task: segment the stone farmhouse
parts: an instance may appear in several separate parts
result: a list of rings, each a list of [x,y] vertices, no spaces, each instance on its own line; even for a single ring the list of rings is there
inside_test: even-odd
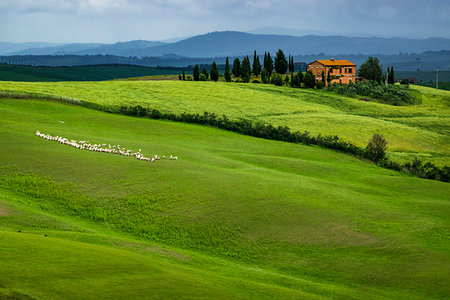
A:
[[[324,73],[326,78],[329,70],[331,79],[331,83],[338,83],[347,84],[356,81],[356,64],[352,63],[347,60],[335,60],[333,57],[329,60],[317,60],[307,65],[307,70],[312,71],[317,81],[322,80],[322,70]]]

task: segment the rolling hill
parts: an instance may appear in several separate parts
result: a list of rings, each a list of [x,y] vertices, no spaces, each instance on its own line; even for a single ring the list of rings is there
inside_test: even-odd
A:
[[[0,296],[12,298],[136,298],[140,297],[169,298],[211,297],[220,298],[400,299],[446,298],[450,293],[449,197],[448,184],[406,176],[333,151],[307,146],[259,139],[202,126],[119,116],[70,105],[44,101],[0,99],[0,258]],[[164,160],[151,163],[117,155],[80,150],[36,137],[35,130],[72,139],[125,146],[131,149],[140,149],[148,155],[178,155],[178,161]],[[229,85],[241,93],[246,89],[236,85]],[[136,84],[130,94],[140,95]]]
[[[34,82],[81,81],[97,81],[124,78],[155,75],[166,75],[179,74],[182,70],[174,68],[161,68],[132,65],[122,64],[110,64],[94,65],[63,67],[49,67],[39,66],[41,67],[17,65],[0,64],[0,81],[23,81]]]
[[[180,114],[184,112],[197,113],[209,112],[235,119],[244,118],[256,121],[260,120],[276,126],[287,126],[294,130],[307,131],[315,135],[336,135],[359,146],[365,147],[374,133],[380,133],[387,139],[389,154],[394,160],[409,161],[416,157],[429,161],[441,166],[450,165],[450,139],[449,118],[450,92],[420,87],[411,87],[422,100],[422,104],[415,106],[402,106],[398,107],[379,103],[360,101],[356,98],[347,97],[323,90],[297,89],[258,84],[243,84],[219,82],[148,81],[130,82],[125,81],[115,82],[84,82],[38,83],[0,82],[0,90],[20,91],[42,93],[78,99],[106,105],[140,105]]]

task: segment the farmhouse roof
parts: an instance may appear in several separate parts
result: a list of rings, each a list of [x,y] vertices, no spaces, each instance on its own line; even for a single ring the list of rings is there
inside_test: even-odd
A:
[[[314,61],[317,62],[325,66],[355,66],[357,65],[347,60],[337,60],[331,59],[333,60],[318,60]]]

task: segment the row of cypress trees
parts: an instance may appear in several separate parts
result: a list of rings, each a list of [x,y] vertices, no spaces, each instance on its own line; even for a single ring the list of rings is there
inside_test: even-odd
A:
[[[241,62],[239,58],[235,58],[232,68],[230,69],[229,57],[226,58],[224,77],[227,82],[231,82],[231,75],[241,78],[243,82],[249,82],[251,74],[258,76],[261,75],[270,78],[274,70],[279,74],[285,74],[289,68],[290,73],[294,73],[294,59],[290,54],[288,60],[283,52],[280,48],[277,52],[274,61],[272,58],[270,52],[265,52],[264,56],[263,65],[261,65],[259,57],[255,49],[253,57],[253,63],[251,64],[249,56],[245,56]],[[193,81],[199,81],[206,80],[210,77],[214,81],[218,81],[219,73],[217,65],[215,61],[213,61],[209,75],[205,68],[200,72],[199,66],[195,65],[193,72]],[[180,75],[180,79],[185,80],[185,76],[183,71],[183,76]]]

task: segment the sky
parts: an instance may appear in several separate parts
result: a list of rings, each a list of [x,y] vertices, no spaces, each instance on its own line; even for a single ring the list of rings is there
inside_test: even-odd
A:
[[[226,30],[247,31],[262,27],[283,27],[307,31],[357,36],[395,36],[413,38],[442,37],[450,38],[450,0],[267,0],[80,0],[0,0],[0,42],[50,42],[54,43],[87,42],[109,43],[141,39],[146,40],[163,40],[179,37],[188,37],[209,32]]]

